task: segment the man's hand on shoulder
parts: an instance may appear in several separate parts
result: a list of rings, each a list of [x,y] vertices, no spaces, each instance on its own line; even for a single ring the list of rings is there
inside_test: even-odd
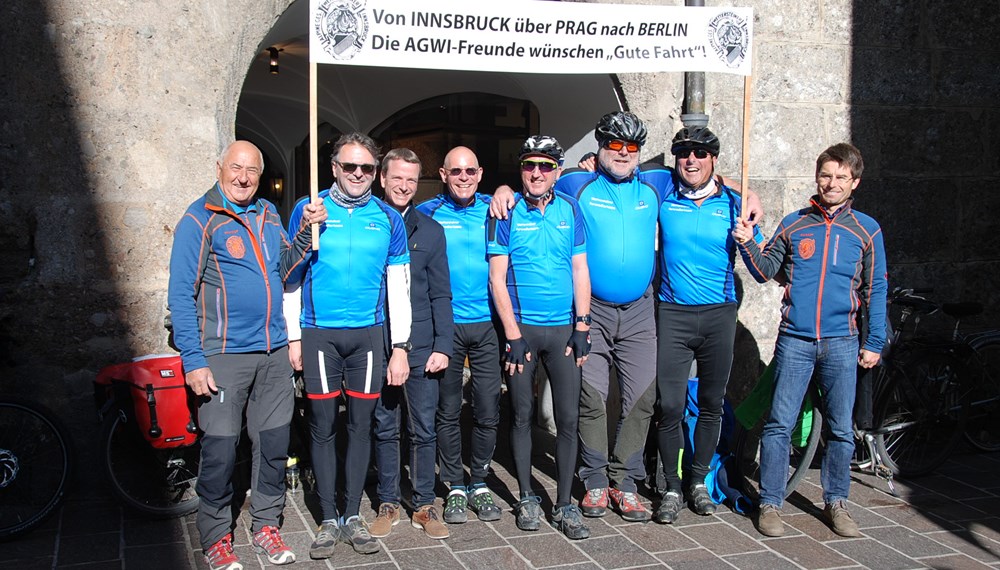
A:
[[[515,198],[515,194],[512,188],[506,185],[502,185],[496,189],[491,202],[489,211],[490,216],[501,220],[506,219],[509,212],[514,206],[516,202]]]
[[[596,169],[596,155],[593,153],[587,153],[582,157],[578,163],[578,167],[589,172],[594,172]]]
[[[186,383],[197,396],[209,396],[213,393],[218,392],[213,375],[209,367],[204,367],[185,373],[185,379]]]

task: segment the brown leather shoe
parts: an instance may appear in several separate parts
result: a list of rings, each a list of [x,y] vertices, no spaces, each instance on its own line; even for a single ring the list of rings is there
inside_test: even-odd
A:
[[[393,527],[400,522],[400,505],[393,503],[382,503],[379,508],[379,512],[376,518],[369,527],[369,534],[375,538],[383,538],[389,535]]]
[[[779,537],[784,535],[784,525],[780,517],[780,510],[772,504],[761,504],[757,514],[756,525],[757,530],[765,536],[772,537]]]
[[[433,505],[424,505],[416,510],[413,514],[411,521],[413,527],[423,530],[428,537],[434,539],[444,539],[449,536],[449,532],[447,528],[441,521]]]
[[[847,509],[846,501],[841,500],[826,505],[823,512],[824,518],[834,532],[840,536],[852,538],[861,536],[859,528],[857,524],[853,519]]]

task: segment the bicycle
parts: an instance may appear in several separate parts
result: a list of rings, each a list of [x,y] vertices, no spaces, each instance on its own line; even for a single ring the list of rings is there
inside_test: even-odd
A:
[[[64,427],[50,411],[36,404],[5,398],[0,401],[0,541],[25,533],[39,525],[55,512],[64,499],[75,470],[75,454]]]
[[[897,367],[875,412],[882,438],[879,451],[884,454],[889,467],[899,476],[916,477],[933,471],[946,460],[962,437],[979,450],[990,451],[1000,450],[1000,428],[995,414],[1000,410],[1000,331],[995,330],[964,336],[960,331],[961,319],[982,313],[982,305],[974,303],[938,304],[919,296],[913,296],[902,302],[904,317],[916,313],[913,337],[908,343],[906,356]],[[940,311],[956,321],[949,338],[916,337],[916,329],[921,316],[933,314]]]
[[[894,476],[899,474],[887,453],[884,442],[885,434],[896,426],[871,421],[872,409],[884,409],[887,387],[893,384],[890,379],[896,374],[902,357],[910,350],[907,342],[903,341],[903,332],[910,317],[922,304],[916,295],[922,290],[897,288],[888,295],[887,306],[899,305],[904,308],[896,327],[886,318],[886,343],[879,365],[870,370],[859,368],[853,431],[856,447],[856,460],[852,466],[856,470],[869,473],[884,481],[891,495],[898,496],[894,484]],[[760,435],[773,392],[773,362],[767,368],[747,398],[734,410],[738,421],[738,431],[733,453],[737,460],[737,469],[744,493],[754,498],[758,496],[759,479]],[[785,494],[786,498],[792,494],[805,476],[822,442],[822,395],[813,379],[807,391],[799,421],[793,430],[789,460],[789,474]]]
[[[115,496],[134,511],[156,518],[173,518],[197,511],[200,502],[196,489],[201,456],[200,433],[197,428],[194,397],[185,385],[181,359],[176,355],[150,355],[103,368],[95,381],[95,395],[98,407],[98,417],[102,424],[101,461],[107,479]],[[295,460],[289,461],[288,484],[290,489],[312,485],[314,479],[308,458],[308,424],[301,378],[297,375],[295,405],[292,421],[291,446]],[[236,487],[249,488],[250,451],[245,443],[250,440],[244,431],[240,439],[234,476]],[[174,401],[167,403],[163,396],[169,390],[176,390]]]

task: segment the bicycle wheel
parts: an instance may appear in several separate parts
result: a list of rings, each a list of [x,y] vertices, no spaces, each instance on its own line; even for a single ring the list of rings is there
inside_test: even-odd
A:
[[[741,479],[740,484],[744,493],[755,502],[760,498],[760,444],[763,422],[761,421],[748,430],[741,427],[737,429],[736,441],[733,453]],[[804,446],[790,445],[788,479],[785,490],[785,499],[793,493],[806,475],[816,454],[821,438],[823,419],[819,394],[814,387],[810,387],[811,428]]]
[[[17,401],[2,401],[0,405],[0,539],[6,539],[30,530],[52,515],[63,500],[74,470],[75,456],[65,430],[50,412],[34,404],[28,404]]]
[[[124,410],[115,409],[104,418],[102,438],[102,458],[105,471],[114,493],[125,505],[144,514],[164,518],[180,516],[194,512],[198,507],[199,499],[195,491],[200,458],[200,444],[169,449],[155,449],[144,439],[131,418]]]
[[[914,352],[913,359],[895,372],[880,402],[876,404],[876,430],[883,438],[876,438],[878,450],[886,464],[896,475],[903,477],[916,477],[933,471],[947,459],[962,433],[967,410],[967,401],[959,379],[961,364],[952,353],[939,351]]]
[[[1000,340],[987,342],[975,348],[979,366],[974,372],[977,382],[970,388],[970,398],[969,411],[963,435],[972,446],[982,451],[993,452],[1000,450],[1000,399]]]

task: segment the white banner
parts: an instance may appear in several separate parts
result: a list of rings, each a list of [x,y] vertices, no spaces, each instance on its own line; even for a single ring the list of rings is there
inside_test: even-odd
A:
[[[592,74],[635,72],[690,71],[719,72],[750,75],[753,19],[752,8],[659,6],[512,0],[497,2],[458,2],[447,0],[310,0],[310,61],[320,63],[388,67],[515,72]]]

